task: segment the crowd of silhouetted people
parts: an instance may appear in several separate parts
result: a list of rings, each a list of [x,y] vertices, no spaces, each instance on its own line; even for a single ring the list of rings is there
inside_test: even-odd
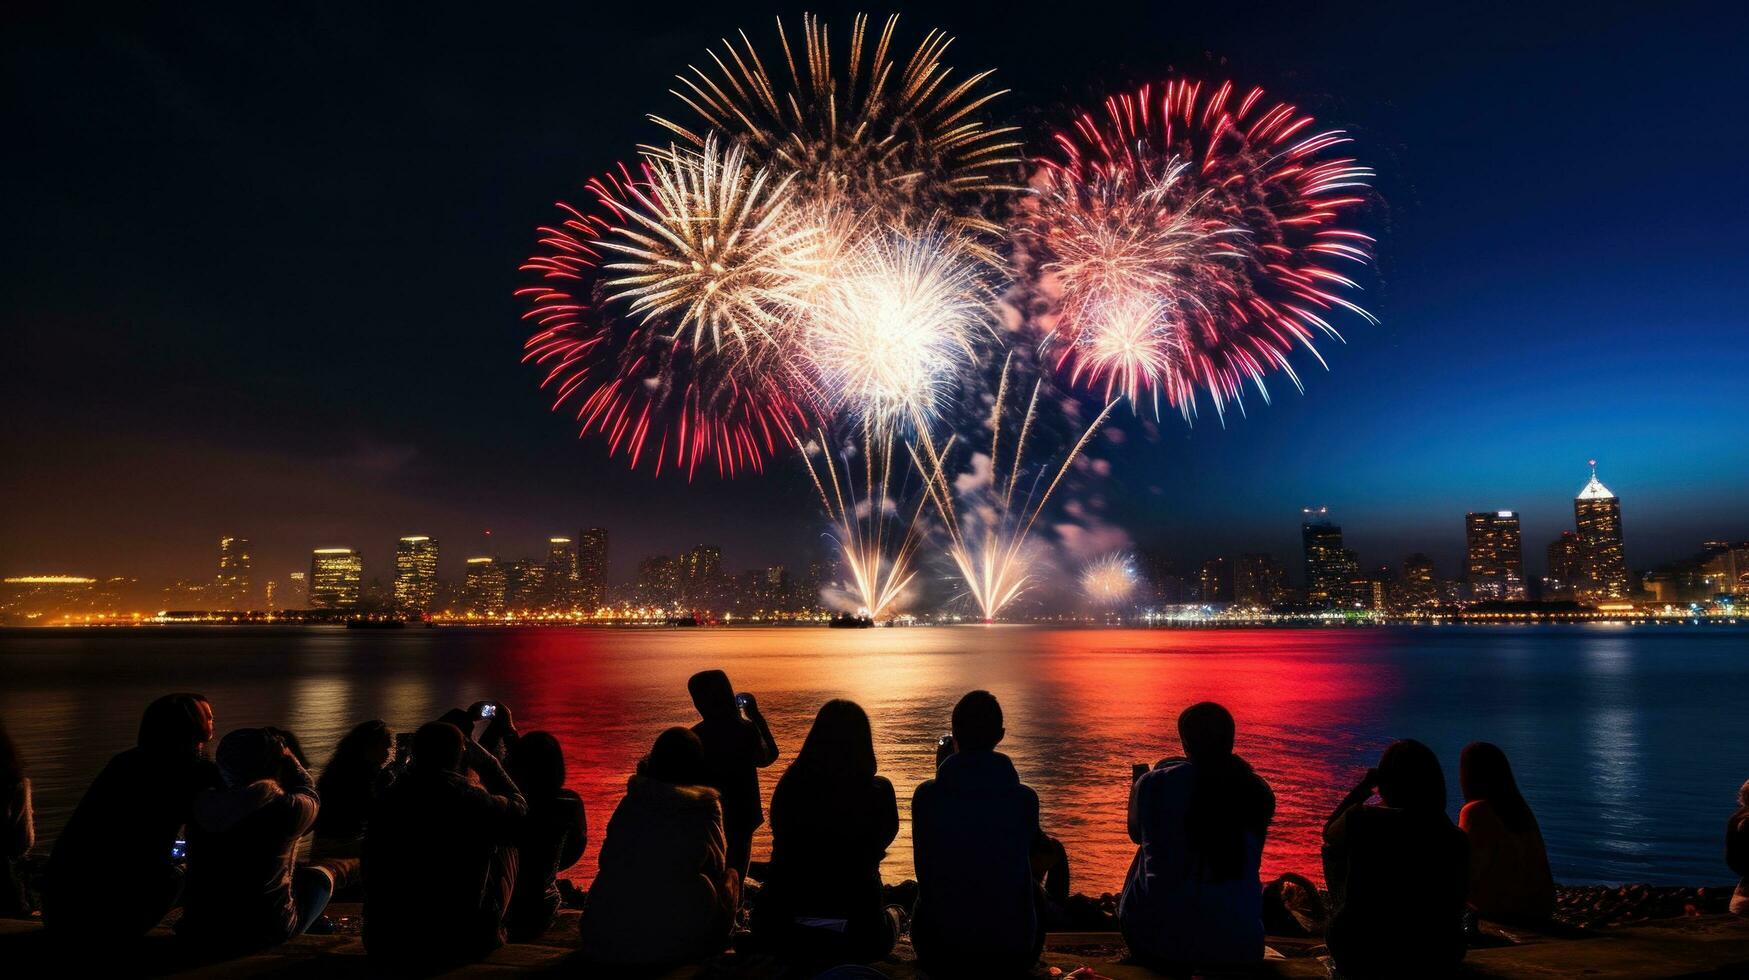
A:
[[[113,757],[85,793],[54,846],[39,886],[46,932],[91,951],[144,935],[177,908],[176,935],[209,956],[254,951],[330,925],[322,913],[337,894],[363,900],[363,941],[372,961],[395,971],[450,967],[550,931],[561,904],[559,875],[582,857],[588,832],[582,799],[567,788],[566,758],[554,735],[517,731],[509,707],[483,701],[398,736],[379,720],[347,732],[315,779],[294,733],[268,727],[230,731],[207,753],[215,734],[213,706],[199,694],[170,694],[147,706],[135,746]],[[985,690],[961,697],[937,749],[937,773],[914,789],[911,811],[916,880],[888,896],[879,865],[900,829],[896,789],[878,770],[869,716],[854,701],[828,700],[771,796],[771,855],[754,902],[745,902],[753,834],[764,822],[758,773],[780,755],[756,700],[713,669],[688,682],[700,722],[660,732],[610,817],[580,923],[579,957],[590,966],[653,971],[710,958],[730,946],[778,957],[800,973],[885,959],[907,930],[920,967],[933,976],[1006,976],[1032,970],[1070,892],[1065,849],[1041,827],[1039,798],[999,748],[1006,734],[1000,703]],[[1235,751],[1235,720],[1223,706],[1207,702],[1186,707],[1176,720],[1183,756],[1133,767],[1126,823],[1137,850],[1119,901],[1119,923],[1133,960],[1170,974],[1261,961],[1267,933],[1296,929],[1325,938],[1335,973],[1355,978],[1439,975],[1456,969],[1477,919],[1530,926],[1550,920],[1557,901],[1544,841],[1503,751],[1486,741],[1470,744],[1459,759],[1464,802],[1456,825],[1447,815],[1445,778],[1436,753],[1413,739],[1392,743],[1333,811],[1322,832],[1328,903],[1308,879],[1290,874],[1264,884],[1259,867],[1277,801],[1268,783]],[[34,842],[30,785],[14,744],[0,728],[0,796],[7,872],[0,913],[31,914],[17,867]],[[1749,915],[1749,782],[1727,827],[1726,862],[1741,876],[1731,911]]]

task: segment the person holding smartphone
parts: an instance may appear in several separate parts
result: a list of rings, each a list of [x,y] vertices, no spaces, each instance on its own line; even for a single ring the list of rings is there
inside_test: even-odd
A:
[[[241,729],[224,736],[215,755],[224,784],[197,797],[188,832],[188,872],[183,915],[177,923],[177,935],[211,949],[240,950],[274,945],[304,931],[321,913],[333,891],[333,878],[321,867],[295,868],[297,841],[315,825],[320,805],[313,781],[286,740],[272,729]]]
[[[707,670],[692,675],[687,687],[702,720],[691,728],[704,747],[711,784],[721,795],[729,864],[743,878],[750,862],[752,835],[764,821],[758,770],[772,765],[778,757],[778,747],[752,693],[737,694],[723,670]]]
[[[1217,704],[1206,701],[1183,710],[1176,724],[1186,758],[1166,759],[1155,766],[1137,765],[1132,769],[1128,811],[1129,836],[1138,847],[1119,902],[1120,925],[1133,957],[1170,973],[1187,972],[1194,967],[1234,965],[1261,961],[1265,949],[1259,872],[1262,850],[1275,807],[1274,793],[1244,759],[1234,754],[1235,722],[1228,710]]]

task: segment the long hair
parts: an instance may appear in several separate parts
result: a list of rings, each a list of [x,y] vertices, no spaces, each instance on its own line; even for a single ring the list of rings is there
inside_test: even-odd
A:
[[[139,748],[153,752],[196,755],[208,736],[200,705],[209,703],[203,695],[189,693],[177,693],[163,696],[150,703],[143,714],[138,733],[137,744]]]
[[[812,781],[830,780],[848,785],[865,785],[875,776],[877,769],[870,721],[865,711],[854,701],[833,698],[821,707],[795,760],[785,772],[783,779],[797,778]]]
[[[0,722],[0,790],[5,790],[21,784],[25,776],[24,764],[15,744],[3,722]]]
[[[1412,739],[1405,739],[1392,743],[1382,754],[1378,765],[1380,797],[1386,806],[1408,810],[1422,810],[1444,812],[1446,803],[1446,787],[1442,768],[1435,753],[1424,744]]]
[[[709,772],[702,743],[696,734],[686,727],[675,726],[663,731],[656,739],[649,754],[638,763],[637,772],[647,778],[677,786],[696,786],[709,784]]]
[[[1508,829],[1516,833],[1537,829],[1534,814],[1520,791],[1506,755],[1499,747],[1491,743],[1478,741],[1463,748],[1460,758],[1460,785],[1466,802],[1486,800]]]
[[[511,776],[531,805],[555,797],[566,784],[568,772],[562,746],[555,736],[545,731],[534,731],[521,735],[510,757]]]
[[[354,792],[361,787],[367,790],[388,760],[393,747],[393,733],[384,721],[372,719],[359,724],[342,737],[322,771],[317,783],[318,793],[326,799],[331,793]]]
[[[1209,880],[1224,881],[1240,878],[1246,871],[1246,833],[1254,834],[1262,840],[1274,814],[1274,798],[1246,761],[1234,754],[1235,722],[1225,707],[1205,701],[1187,708],[1178,718],[1179,737],[1194,770],[1194,783],[1184,816],[1184,826],[1188,843]]]

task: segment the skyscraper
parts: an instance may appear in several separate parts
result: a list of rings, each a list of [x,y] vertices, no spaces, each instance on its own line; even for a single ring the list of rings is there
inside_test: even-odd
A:
[[[538,611],[547,608],[550,597],[547,580],[548,565],[544,562],[527,559],[517,559],[504,566],[505,582],[505,602],[508,609],[518,612]]]
[[[1546,552],[1547,571],[1543,581],[1546,598],[1571,593],[1579,586],[1584,576],[1584,551],[1576,531],[1562,531],[1559,537],[1548,545]]]
[[[1231,564],[1226,558],[1213,558],[1204,562],[1201,567],[1199,579],[1199,598],[1204,603],[1231,603],[1234,598],[1234,577]]]
[[[1472,512],[1466,515],[1467,579],[1473,595],[1484,600],[1522,600],[1527,597],[1523,577],[1520,521],[1516,512],[1501,510],[1492,512]]]
[[[1596,598],[1622,598],[1628,594],[1629,583],[1624,554],[1620,500],[1597,479],[1595,460],[1591,460],[1591,478],[1574,499],[1575,526],[1583,553],[1584,590]]]
[[[466,559],[466,569],[463,587],[463,603],[470,613],[487,615],[498,615],[504,611],[506,600],[506,578],[504,569],[493,557],[477,556]]]
[[[423,613],[433,605],[437,593],[438,541],[427,536],[409,536],[398,539],[396,550],[394,584],[394,605],[398,611]]]
[[[1253,553],[1242,555],[1235,566],[1233,581],[1233,600],[1236,605],[1247,608],[1266,608],[1280,599],[1285,589],[1285,573],[1280,563],[1269,554]]]
[[[579,532],[577,540],[577,578],[578,600],[580,607],[588,611],[594,611],[608,604],[609,598],[608,532],[602,528],[585,528]]]
[[[570,537],[550,537],[545,573],[548,592],[547,604],[552,608],[567,611],[577,608],[578,603],[577,549]]]
[[[361,556],[352,548],[318,548],[313,551],[309,580],[309,605],[313,608],[346,609],[356,608],[361,600],[363,564]]]
[[[250,541],[244,538],[227,536],[220,539],[219,546],[218,569],[214,584],[215,608],[233,610],[247,608],[251,584],[252,559],[250,552]]]
[[[721,549],[716,546],[700,544],[691,549],[681,558],[680,577],[682,601],[697,607],[708,607],[717,598],[719,580],[721,576]]]
[[[636,585],[638,601],[645,606],[669,607],[681,601],[681,563],[669,556],[659,555],[647,558],[640,563]]]
[[[1328,520],[1327,507],[1303,509],[1302,539],[1307,600],[1316,605],[1342,604],[1358,568],[1348,568],[1353,562],[1344,548],[1341,528]]]

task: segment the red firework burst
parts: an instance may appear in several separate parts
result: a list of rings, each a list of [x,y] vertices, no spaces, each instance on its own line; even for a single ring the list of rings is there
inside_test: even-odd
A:
[[[743,470],[762,471],[765,459],[814,423],[795,393],[802,390],[771,371],[739,371],[739,363],[695,348],[683,334],[668,335],[652,323],[611,308],[602,295],[602,268],[612,260],[599,243],[626,224],[627,209],[649,197],[649,174],[621,167],[584,185],[593,199],[584,208],[558,202],[563,218],[559,225],[539,227],[539,249],[519,269],[535,280],[514,292],[529,305],[522,318],[537,329],[524,343],[524,361],[544,368],[541,386],[554,394],[551,410],[574,409],[580,436],[596,434],[606,439],[610,457],[624,450],[634,470],[647,458],[658,476],[667,465],[693,476],[700,466],[714,463],[719,473],[730,477]]]
[[[1218,414],[1231,402],[1240,406],[1247,381],[1268,401],[1265,375],[1278,369],[1300,386],[1288,356],[1296,346],[1312,351],[1318,333],[1341,340],[1330,316],[1340,309],[1377,322],[1339,292],[1360,287],[1332,265],[1370,262],[1371,237],[1338,226],[1345,212],[1362,203],[1370,169],[1328,152],[1350,141],[1341,131],[1316,129],[1314,120],[1291,105],[1267,102],[1259,88],[1237,97],[1231,81],[1206,92],[1201,82],[1177,80],[1106,99],[1102,114],[1083,112],[1051,141],[1017,230],[1035,287],[1050,302],[1045,345],[1060,345],[1055,362],[1075,382],[1139,398],[1164,399],[1191,419],[1200,389],[1207,392]]]

